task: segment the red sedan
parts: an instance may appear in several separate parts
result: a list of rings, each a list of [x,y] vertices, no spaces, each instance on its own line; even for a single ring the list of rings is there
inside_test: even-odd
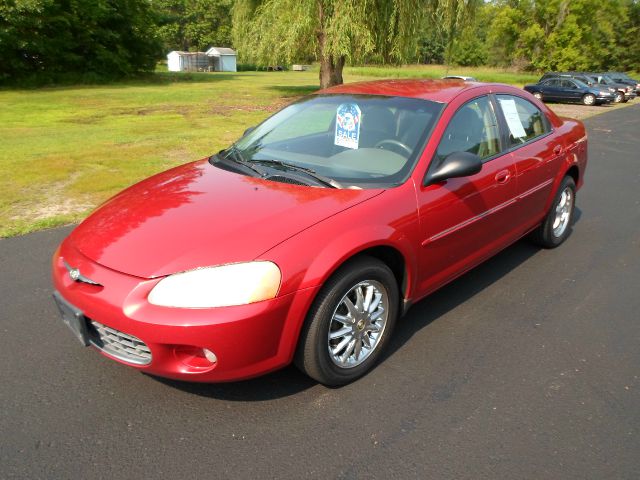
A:
[[[544,248],[558,247],[570,234],[576,192],[582,184],[587,160],[587,135],[580,121],[559,118],[531,94],[510,86],[459,81],[411,81],[354,83],[321,91],[288,106],[248,132],[232,146],[211,157],[166,171],[130,187],[100,207],[66,238],[53,256],[54,297],[67,324],[83,345],[92,345],[104,355],[154,375],[201,382],[231,381],[257,376],[294,362],[308,375],[327,385],[341,385],[360,377],[376,363],[390,339],[396,320],[414,303],[529,233]]]

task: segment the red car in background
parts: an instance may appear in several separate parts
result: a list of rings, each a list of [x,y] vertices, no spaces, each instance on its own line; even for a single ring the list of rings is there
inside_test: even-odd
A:
[[[83,345],[92,345],[106,356],[157,376],[204,382],[232,381],[264,374],[293,362],[309,375],[326,385],[341,385],[360,377],[380,359],[398,317],[412,304],[529,233],[541,247],[558,247],[570,233],[576,192],[582,184],[587,160],[587,135],[580,121],[559,118],[531,94],[510,86],[450,80],[406,80],[348,84],[317,92],[287,107],[249,131],[231,147],[208,158],[171,169],[132,186],[102,205],[65,239],[53,256],[54,297],[65,321]]]

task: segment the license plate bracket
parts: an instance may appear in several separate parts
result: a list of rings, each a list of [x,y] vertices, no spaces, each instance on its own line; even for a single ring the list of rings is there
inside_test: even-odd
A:
[[[90,344],[86,318],[82,312],[63,298],[58,292],[54,292],[53,296],[63,321],[82,345],[87,346]]]

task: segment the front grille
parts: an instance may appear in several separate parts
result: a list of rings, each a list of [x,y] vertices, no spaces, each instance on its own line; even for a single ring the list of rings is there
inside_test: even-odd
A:
[[[151,351],[145,343],[136,337],[122,332],[102,324],[93,320],[89,320],[89,331],[90,341],[93,345],[107,353],[123,361],[140,365],[145,365],[151,363]]]

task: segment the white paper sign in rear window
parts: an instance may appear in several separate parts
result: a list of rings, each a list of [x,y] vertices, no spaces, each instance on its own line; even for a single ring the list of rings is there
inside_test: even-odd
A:
[[[334,141],[335,145],[341,146],[352,149],[358,149],[361,123],[361,111],[358,105],[354,103],[346,103],[340,105],[337,110],[336,117],[336,122],[335,137]]]
[[[499,102],[509,129],[514,138],[526,138],[527,134],[517,111],[515,100],[511,99],[499,99]]]

